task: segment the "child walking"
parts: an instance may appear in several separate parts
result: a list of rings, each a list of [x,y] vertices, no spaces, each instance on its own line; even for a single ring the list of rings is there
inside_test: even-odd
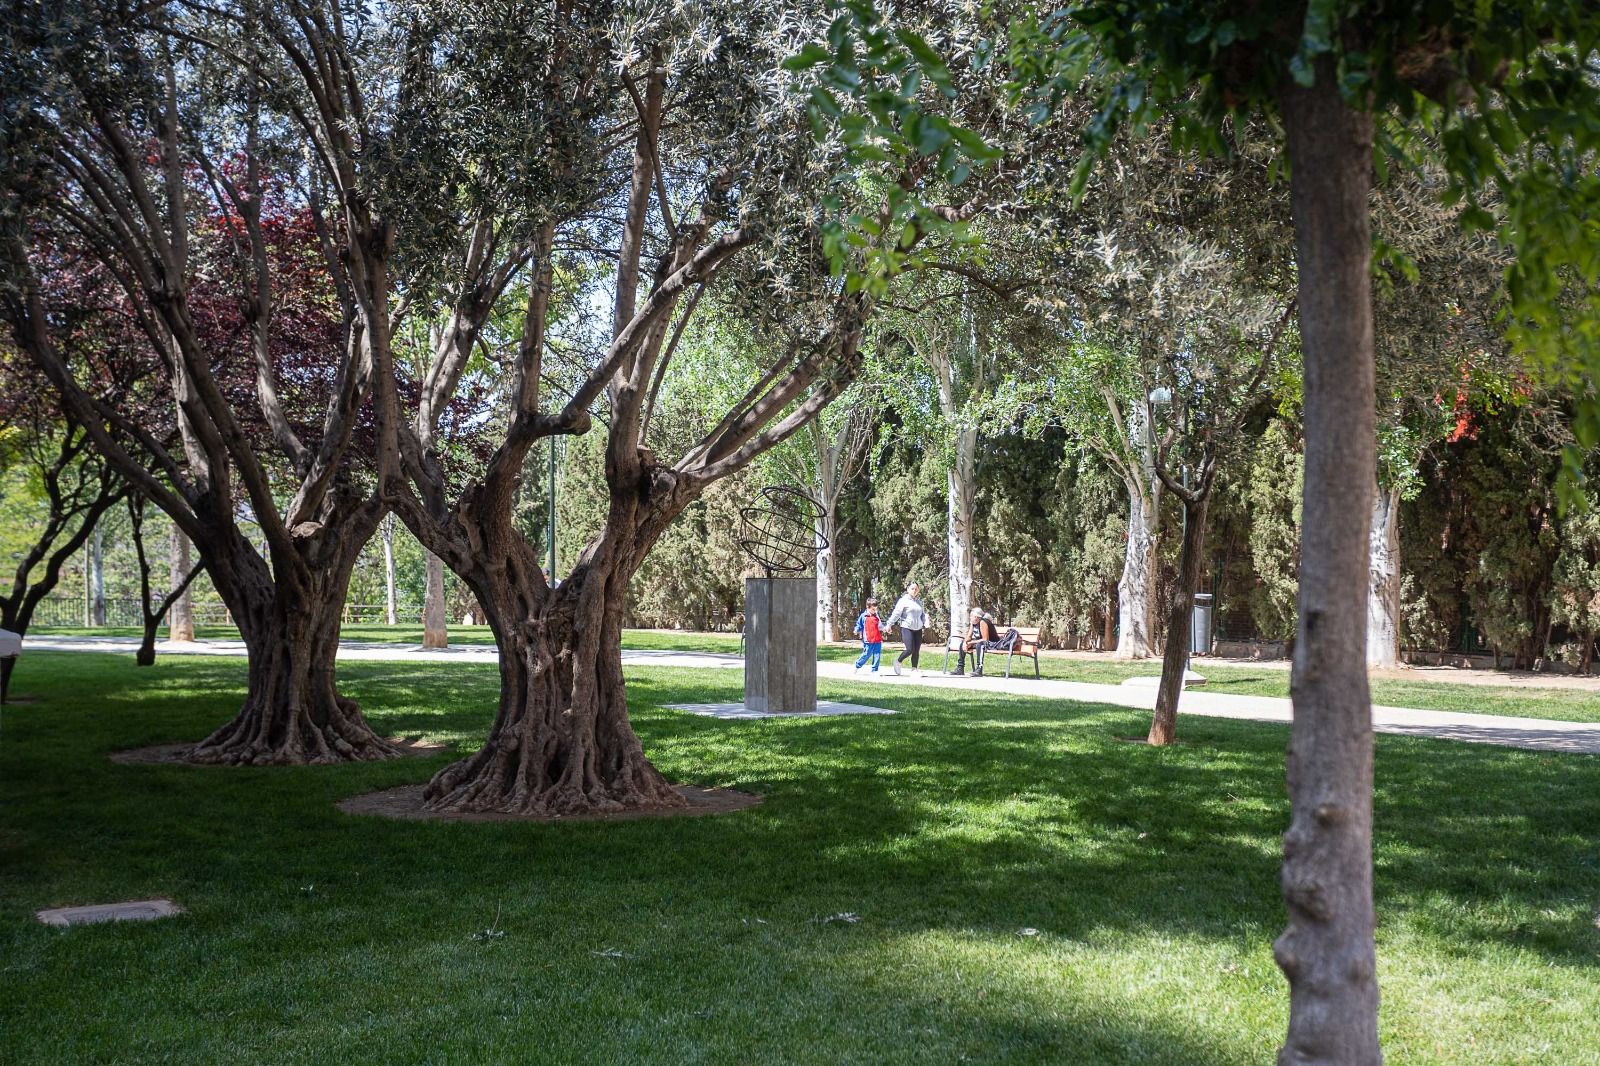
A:
[[[856,633],[863,641],[863,652],[854,665],[858,672],[870,660],[872,673],[877,673],[880,667],[882,648],[882,627],[878,614],[877,602],[875,598],[869,598],[865,609],[856,621]]]

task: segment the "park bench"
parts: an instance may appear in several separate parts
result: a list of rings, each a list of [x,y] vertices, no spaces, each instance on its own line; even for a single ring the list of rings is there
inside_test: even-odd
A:
[[[22,638],[19,634],[0,628],[0,704],[5,704],[11,671],[22,650]]]
[[[996,623],[996,631],[1003,637],[1010,629],[1015,628],[1018,635],[1009,647],[986,647],[981,645],[973,651],[975,675],[983,675],[984,663],[988,656],[1001,654],[1005,656],[1005,677],[1010,678],[1013,659],[1020,656],[1030,658],[1033,662],[1036,680],[1040,678],[1038,659],[1042,630],[1038,628],[1015,627],[1004,624]],[[952,653],[959,655],[963,650],[964,637],[953,634],[947,639],[943,667],[944,672],[948,673],[949,659]]]

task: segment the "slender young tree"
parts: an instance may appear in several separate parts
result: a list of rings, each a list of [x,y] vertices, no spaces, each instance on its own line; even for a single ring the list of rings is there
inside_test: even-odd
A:
[[[172,579],[169,590],[157,597],[152,581],[154,566],[147,549],[145,534],[146,505],[142,498],[129,494],[127,501],[129,513],[131,538],[135,548],[140,590],[140,604],[142,629],[141,640],[135,656],[136,666],[154,665],[156,637],[161,624],[178,601],[184,599],[191,584],[204,568],[199,565],[193,565]]]

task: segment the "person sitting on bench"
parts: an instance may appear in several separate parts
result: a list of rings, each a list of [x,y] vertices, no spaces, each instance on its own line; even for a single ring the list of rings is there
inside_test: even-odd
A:
[[[981,608],[974,607],[971,612],[969,630],[958,656],[958,664],[953,676],[961,676],[965,674],[965,663],[968,652],[972,653],[974,658],[974,674],[981,674],[981,663],[980,652],[991,648],[998,644],[998,634],[993,621],[986,617]]]

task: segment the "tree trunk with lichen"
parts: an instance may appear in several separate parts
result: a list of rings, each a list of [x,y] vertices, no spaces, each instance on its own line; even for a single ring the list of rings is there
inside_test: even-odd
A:
[[[223,538],[231,547],[208,556],[208,569],[239,627],[248,655],[248,694],[236,717],[186,752],[187,761],[209,764],[288,765],[380,760],[398,757],[403,752],[369,728],[356,702],[337,692],[335,668],[343,609],[351,571],[372,530],[371,521],[360,517],[296,540],[304,566],[295,568],[280,561],[274,572],[237,532]]]
[[[1282,107],[1290,163],[1304,372],[1305,466],[1298,627],[1292,669],[1293,717],[1287,767],[1292,822],[1284,836],[1282,884],[1289,925],[1275,943],[1275,956],[1290,985],[1289,1026],[1279,1063],[1365,1066],[1380,1063],[1372,885],[1373,740],[1366,657],[1369,539],[1375,464],[1374,353],[1369,206],[1373,119],[1343,102],[1334,63],[1325,56],[1316,62],[1313,87],[1285,86]]]

